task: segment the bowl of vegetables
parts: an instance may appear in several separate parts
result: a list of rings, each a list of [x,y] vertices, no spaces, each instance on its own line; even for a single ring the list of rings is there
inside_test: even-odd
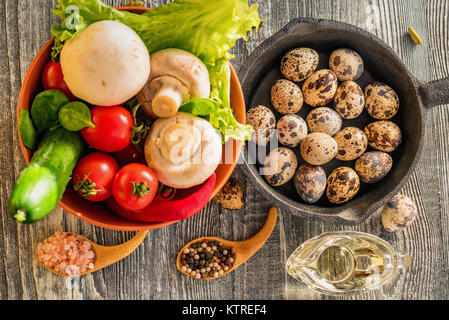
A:
[[[200,211],[227,181],[235,167],[244,141],[251,137],[252,129],[245,124],[245,103],[237,75],[229,61],[231,57],[228,52],[238,38],[246,38],[246,32],[261,25],[256,6],[249,7],[245,1],[231,0],[224,5],[221,1],[179,1],[151,10],[141,7],[111,8],[100,1],[60,0],[53,12],[63,21],[52,28],[53,37],[40,50],[26,73],[19,96],[17,115],[20,145],[27,164],[19,176],[9,202],[9,212],[18,222],[33,223],[48,214],[58,202],[68,212],[89,223],[109,229],[133,231],[159,228],[190,217]],[[176,154],[178,145],[201,156],[199,162],[185,160],[184,153],[173,164],[166,154]],[[173,29],[171,21],[184,21]]]

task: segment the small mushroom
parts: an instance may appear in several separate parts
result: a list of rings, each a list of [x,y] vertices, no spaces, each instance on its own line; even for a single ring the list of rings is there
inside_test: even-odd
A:
[[[203,119],[187,113],[178,112],[175,116],[156,120],[153,124],[149,134],[145,143],[144,151],[146,160],[148,165],[157,175],[159,182],[168,186],[179,189],[188,188],[199,185],[205,181],[214,173],[222,158],[222,141],[215,128],[207,121]]]
[[[151,70],[150,76],[147,83],[137,96],[138,101],[143,104],[144,109],[148,115],[163,118],[175,115],[182,103],[192,98],[209,98],[210,94],[209,72],[203,62],[197,57],[187,51],[171,48],[159,51],[150,56]]]
[[[382,213],[382,223],[385,230],[391,232],[399,231],[404,229],[408,227],[412,224],[415,219],[417,215],[417,207],[415,203],[411,199],[406,196],[402,195],[397,195],[384,206]]]

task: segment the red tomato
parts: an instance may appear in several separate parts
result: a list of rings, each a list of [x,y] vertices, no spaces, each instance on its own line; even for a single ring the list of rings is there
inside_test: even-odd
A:
[[[114,153],[114,156],[117,160],[120,165],[123,166],[127,164],[133,163],[137,163],[146,164],[146,162],[144,154],[144,147],[145,141],[140,142],[140,152],[137,148],[133,143],[131,143],[126,147],[123,149],[119,151]]]
[[[124,208],[130,210],[140,210],[148,206],[153,200],[158,190],[158,180],[156,174],[148,167],[142,164],[132,163],[120,169],[115,178],[113,183],[112,194],[117,203]]]
[[[112,106],[110,107],[96,107],[91,110],[91,117],[92,121],[95,125],[95,128],[87,127],[81,130],[81,133],[85,141],[92,147],[101,151],[110,152],[116,152],[122,150],[130,144],[131,138],[131,130],[133,126],[133,117],[126,109],[120,106]]]
[[[81,196],[90,201],[97,202],[107,200],[112,194],[112,187],[114,179],[119,169],[119,166],[113,157],[107,154],[99,152],[94,152],[82,158],[77,164],[74,170],[73,177],[73,182],[74,188]]]
[[[64,80],[61,64],[51,60],[45,65],[42,75],[42,84],[45,90],[52,89],[56,89],[61,91],[72,101],[77,99],[72,93]]]

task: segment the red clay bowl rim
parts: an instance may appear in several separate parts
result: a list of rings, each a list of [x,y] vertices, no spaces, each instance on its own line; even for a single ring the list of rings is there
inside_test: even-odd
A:
[[[72,209],[61,200],[57,203],[65,210],[76,217],[91,224],[108,229],[122,231],[137,231],[157,229],[173,224],[182,220],[171,221],[159,223],[148,223],[126,220],[136,224],[132,226],[120,226],[116,224],[111,224],[100,222],[88,217],[77,211]],[[22,154],[27,164],[30,162],[31,152],[23,143],[18,128],[19,113],[21,109],[29,109],[31,105],[28,108],[22,107],[25,93],[24,89],[24,85],[30,81],[31,75],[38,71],[36,61],[53,42],[55,38],[54,36],[46,42],[33,59],[27,71],[21,86],[17,107],[16,122],[20,146]],[[228,180],[232,174],[237,164],[243,145],[243,141],[233,141],[235,149],[233,156],[233,162],[229,166],[221,181],[217,180],[213,191],[211,195],[211,199],[215,196]],[[233,81],[238,85],[231,90],[238,100],[241,100],[241,105],[243,105],[243,109],[240,115],[236,115],[238,121],[244,125],[246,122],[246,107],[242,90],[241,85],[236,72],[231,63],[229,63],[231,71],[231,87]],[[117,7],[118,10],[133,11],[137,12],[150,10],[152,8],[140,7],[131,7]],[[107,207],[106,209],[110,211]],[[111,212],[111,214],[116,215]]]

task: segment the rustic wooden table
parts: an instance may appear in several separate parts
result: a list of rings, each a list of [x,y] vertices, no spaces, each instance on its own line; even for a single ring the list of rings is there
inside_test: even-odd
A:
[[[0,299],[329,299],[305,288],[284,272],[286,259],[295,248],[304,241],[325,231],[336,230],[360,230],[380,236],[391,243],[400,251],[408,252],[413,258],[411,267],[404,277],[387,286],[381,291],[350,297],[354,299],[449,299],[449,111],[448,106],[435,108],[429,114],[421,162],[402,192],[415,200],[419,208],[418,220],[406,231],[390,234],[382,230],[378,213],[357,227],[338,226],[309,221],[281,212],[275,230],[267,243],[253,258],[230,275],[215,281],[196,281],[180,274],[175,267],[175,256],[185,242],[203,235],[211,235],[233,240],[245,239],[255,233],[263,223],[270,205],[258,192],[256,188],[246,183],[242,166],[233,173],[245,189],[246,206],[238,211],[228,211],[211,202],[201,213],[186,221],[161,229],[151,231],[142,246],[122,262],[76,281],[68,281],[45,270],[34,260],[33,253],[38,242],[57,231],[71,231],[80,233],[101,244],[114,245],[125,241],[134,235],[130,232],[120,232],[102,229],[83,222],[59,208],[42,221],[31,226],[19,225],[7,215],[7,201],[16,177],[24,165],[18,142],[16,124],[16,106],[21,83],[32,60],[39,49],[50,37],[50,28],[56,20],[49,10],[55,6],[56,0],[0,0],[0,146],[0,196],[1,206],[0,229]],[[266,23],[248,43],[239,42],[234,51],[237,56],[232,62],[238,69],[254,48],[293,18],[306,17],[333,19],[353,24],[374,33],[392,46],[415,75],[425,81],[449,76],[449,0],[259,0],[261,16]],[[415,47],[406,34],[409,25],[414,27],[424,40],[424,47]],[[168,1],[150,0],[146,6],[155,7]],[[113,6],[123,5],[126,1],[104,1]]]

